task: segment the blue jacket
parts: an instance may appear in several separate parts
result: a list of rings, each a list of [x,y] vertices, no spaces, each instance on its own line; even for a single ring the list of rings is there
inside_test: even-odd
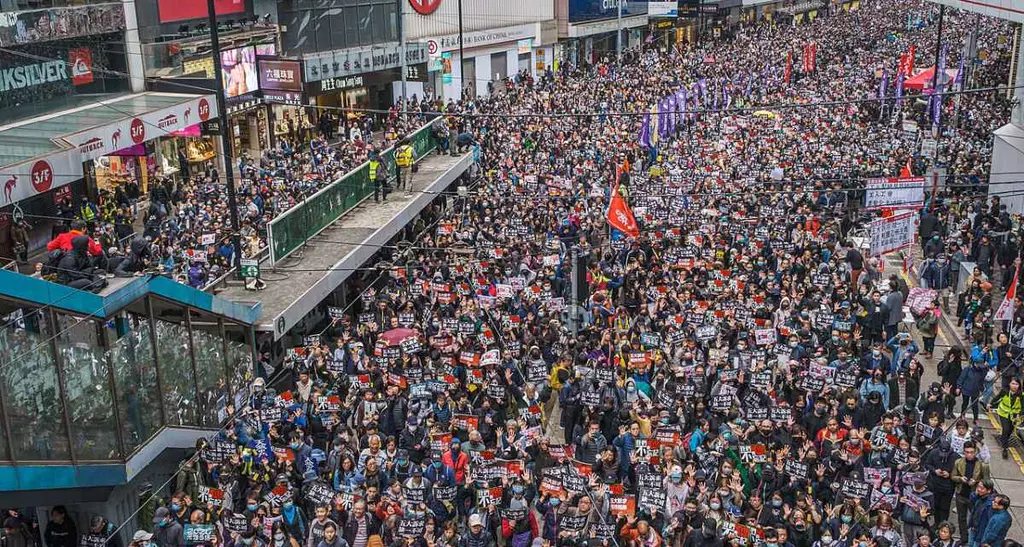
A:
[[[977,540],[987,528],[993,513],[992,508],[992,494],[979,498],[975,493],[971,497],[974,501],[973,508],[970,513],[970,519],[969,528],[972,533],[972,539]],[[972,541],[972,545],[980,545],[980,542]]]
[[[901,346],[899,342],[899,335],[892,337],[887,343],[887,346],[892,352],[891,366],[889,374],[896,374],[901,370],[909,370],[910,359],[920,351],[917,343],[911,339],[906,347]]]
[[[988,370],[987,366],[979,368],[972,365],[963,368],[957,382],[957,387],[962,390],[962,395],[967,398],[977,397],[981,393],[984,386],[984,379]]]
[[[877,384],[873,383],[872,378],[867,378],[862,383],[860,389],[861,404],[865,404],[869,395],[873,392],[877,392],[880,394],[883,407],[888,411],[889,405],[889,387],[887,383],[881,382]]]
[[[1005,508],[998,510],[993,510],[983,533],[981,537],[980,544],[986,544],[993,547],[1001,545],[1007,534],[1012,521],[1010,514]]]

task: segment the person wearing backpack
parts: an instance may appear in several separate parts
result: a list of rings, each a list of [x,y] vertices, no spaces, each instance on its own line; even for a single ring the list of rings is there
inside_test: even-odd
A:
[[[941,313],[938,300],[933,300],[930,305],[916,320],[916,326],[923,340],[924,350],[922,357],[930,360],[934,354],[935,342],[938,332],[938,325],[941,317]]]

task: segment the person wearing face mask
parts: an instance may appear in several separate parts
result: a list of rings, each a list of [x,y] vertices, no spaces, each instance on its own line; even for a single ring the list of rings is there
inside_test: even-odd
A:
[[[787,507],[780,492],[774,492],[768,501],[761,509],[757,517],[758,524],[766,528],[778,526],[784,524]]]
[[[153,519],[153,523],[156,528],[152,540],[156,547],[184,547],[185,543],[182,525],[176,520],[168,507],[161,507],[156,510]]]
[[[718,532],[718,521],[713,518],[705,518],[701,526],[687,534],[683,543],[683,547],[723,547],[724,543]]]
[[[682,468],[678,465],[673,465],[669,470],[668,476],[664,480],[664,488],[667,494],[666,498],[665,515],[674,515],[678,512],[683,510],[685,506],[685,501],[689,496],[690,488],[686,481],[683,480],[683,473]]]
[[[271,533],[270,540],[268,547],[300,547],[299,541],[293,533],[282,522],[278,522],[273,525]]]
[[[526,509],[526,518],[513,521],[506,518],[501,518],[501,532],[510,547],[528,547],[532,542],[534,538],[540,537],[539,527],[535,517],[535,513],[528,508],[533,497],[532,492],[528,494],[526,486],[517,480],[509,487],[504,490],[502,506],[514,510]]]

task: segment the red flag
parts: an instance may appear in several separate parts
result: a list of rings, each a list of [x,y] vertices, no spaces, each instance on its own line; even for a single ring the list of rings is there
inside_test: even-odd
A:
[[[613,191],[607,213],[607,222],[614,228],[633,238],[639,237],[639,230],[634,217],[629,207],[622,196],[618,191],[617,185]]]
[[[1015,310],[1015,294],[1019,279],[1020,267],[1018,263],[1012,281],[1007,290],[1003,300],[993,316],[993,320],[1002,321],[1012,321]]]
[[[805,45],[803,55],[803,72],[808,73],[811,71],[810,64],[811,47],[809,43]]]
[[[817,44],[813,42],[810,46],[810,72],[816,71],[816,60]]]
[[[791,52],[788,52],[787,55],[786,64],[784,72],[784,82],[788,84],[790,81],[791,74],[792,56]]]
[[[913,76],[914,63],[915,57],[916,45],[911,45],[908,50],[907,57],[906,69],[905,73],[905,77],[909,78]]]

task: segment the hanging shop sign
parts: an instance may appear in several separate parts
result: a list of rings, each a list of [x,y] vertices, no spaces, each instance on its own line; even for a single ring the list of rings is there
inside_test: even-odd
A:
[[[401,48],[398,44],[389,46],[338,50],[307,55],[303,57],[304,65],[304,81],[308,83],[339,77],[365,73],[401,67]],[[407,43],[406,48],[406,65],[425,63],[428,59],[427,43]]]
[[[126,147],[139,144],[155,138],[164,136],[218,116],[216,102],[213,95],[207,95],[130,118],[63,137],[67,142],[76,147],[81,155],[80,161],[96,159]]]

